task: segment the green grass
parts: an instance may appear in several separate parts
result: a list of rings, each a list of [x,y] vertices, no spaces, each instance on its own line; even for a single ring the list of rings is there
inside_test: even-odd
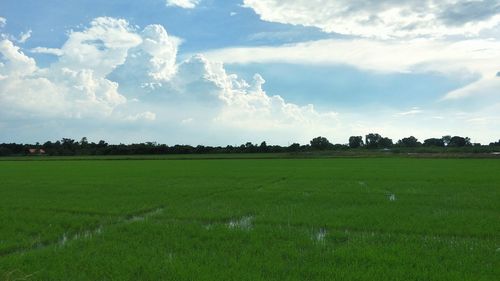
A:
[[[338,158],[334,159],[234,159],[175,161],[171,160],[153,161],[146,160],[112,161],[83,160],[75,161],[0,161],[0,280],[201,280],[482,280],[498,280],[500,271],[500,161],[493,159]],[[390,201],[391,193],[396,200]]]

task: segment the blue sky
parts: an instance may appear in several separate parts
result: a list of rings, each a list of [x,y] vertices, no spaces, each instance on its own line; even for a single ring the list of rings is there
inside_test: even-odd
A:
[[[228,1],[201,0],[101,1],[49,1],[3,0],[0,4],[0,142],[31,142],[66,137],[79,138],[86,136],[93,140],[105,139],[111,142],[156,141],[171,144],[177,143],[222,145],[266,141],[273,143],[305,142],[320,134],[337,143],[346,143],[349,136],[378,132],[395,140],[412,135],[422,139],[450,134],[468,136],[474,141],[486,143],[500,139],[500,77],[496,76],[500,69],[500,6],[497,1],[438,1],[440,5],[433,5],[433,1],[369,1],[363,4],[345,0],[321,1],[240,0]]]

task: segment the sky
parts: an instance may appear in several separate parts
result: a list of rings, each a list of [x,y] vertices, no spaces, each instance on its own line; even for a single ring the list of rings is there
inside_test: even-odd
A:
[[[112,143],[156,142],[170,144],[237,145],[248,142],[286,145],[297,142],[304,144],[316,136],[324,136],[334,143],[347,143],[349,136],[378,133],[396,140],[413,135],[420,139],[450,135],[469,136],[473,142],[487,143],[500,140],[500,2],[496,0],[377,0],[157,0],[139,1],[117,0],[1,0],[0,5],[0,142],[32,143],[69,137],[77,140],[85,136],[91,141],[105,140]]]

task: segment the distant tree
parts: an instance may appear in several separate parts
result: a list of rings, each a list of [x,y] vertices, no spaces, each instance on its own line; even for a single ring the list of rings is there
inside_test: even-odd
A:
[[[389,148],[393,146],[393,142],[392,139],[385,137],[384,137],[380,140],[379,145],[379,147],[382,148]]]
[[[292,152],[296,152],[300,151],[301,147],[302,146],[298,143],[294,143],[292,144],[288,147],[288,151]]]
[[[259,149],[259,151],[262,152],[268,152],[269,149],[266,142],[264,141],[260,144]]]
[[[45,142],[42,146],[42,147],[46,152],[47,153],[51,155],[56,153],[57,152],[56,149],[55,144],[50,141]]]
[[[411,137],[404,138],[398,141],[397,143],[399,146],[408,147],[416,147],[422,144],[419,141],[418,143],[418,139],[413,136],[409,136]]]
[[[430,138],[425,140],[424,141],[423,145],[429,147],[433,147],[431,146],[438,147],[444,147],[445,145],[443,139],[434,138]]]
[[[87,137],[83,137],[80,141],[79,144],[81,149],[80,154],[88,154],[89,143]]]
[[[368,148],[378,148],[380,141],[382,138],[382,136],[378,134],[374,133],[371,133],[365,136],[365,143]]]
[[[104,140],[100,140],[97,145],[98,148],[104,148],[108,146],[108,142],[107,144]]]
[[[325,150],[331,147],[332,145],[327,138],[319,136],[315,138],[310,141],[311,147],[312,148],[316,150]]]
[[[8,156],[12,154],[14,153],[8,148],[6,147],[0,147],[0,156]]]
[[[77,143],[74,139],[68,138],[63,138],[61,141],[62,150],[61,148],[60,153],[60,154],[65,155],[75,155],[75,153],[77,150],[79,146],[78,141]]]
[[[443,136],[442,139],[445,146],[448,146],[450,144],[451,140],[452,137],[449,135],[445,135],[447,136]]]
[[[363,146],[364,145],[363,138],[362,136],[351,136],[349,139],[349,147],[352,148],[358,148]]]
[[[388,148],[392,146],[393,145],[393,141],[391,139],[382,137],[381,135],[375,133],[371,133],[365,136],[365,142],[367,147],[372,149],[377,148]]]
[[[451,138],[449,143],[448,146],[453,147],[458,147],[471,146],[470,138],[466,137],[455,136]]]
[[[349,145],[343,144],[334,144],[330,147],[334,150],[345,150],[349,148]]]
[[[67,147],[71,147],[75,142],[75,140],[68,138],[64,138],[61,140],[62,146]]]
[[[88,141],[87,137],[82,137],[81,142],[80,140],[80,145],[83,147],[87,145],[88,145]]]
[[[500,146],[500,140],[497,142],[492,142],[488,145],[491,146]]]

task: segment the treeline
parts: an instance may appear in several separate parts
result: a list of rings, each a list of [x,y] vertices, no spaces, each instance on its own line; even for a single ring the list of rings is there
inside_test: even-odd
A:
[[[457,136],[444,136],[440,138],[430,138],[421,142],[413,136],[403,138],[394,143],[392,139],[374,133],[364,136],[351,136],[346,144],[334,144],[324,137],[317,137],[311,140],[309,144],[303,145],[295,143],[288,146],[268,145],[265,141],[259,144],[248,142],[239,146],[204,146],[178,145],[170,146],[153,142],[149,142],[133,144],[109,144],[102,140],[96,143],[88,141],[86,136],[79,141],[69,138],[64,138],[60,141],[30,144],[4,143],[0,144],[0,156],[45,155],[57,156],[76,155],[138,155],[183,154],[205,154],[228,153],[283,153],[323,151],[337,151],[388,150],[396,152],[443,152],[448,151],[461,152],[491,152],[500,150],[500,140],[484,146],[478,143],[471,143],[470,138]]]

